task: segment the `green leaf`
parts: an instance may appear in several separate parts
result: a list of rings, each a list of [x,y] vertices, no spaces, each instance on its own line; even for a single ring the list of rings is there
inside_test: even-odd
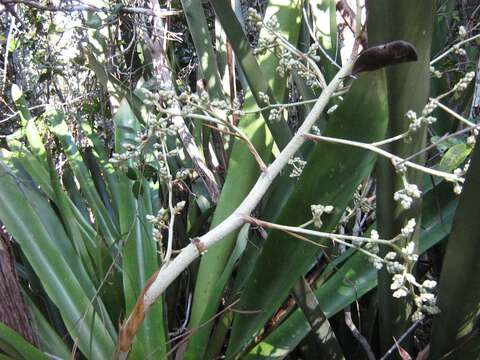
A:
[[[32,152],[37,158],[43,162],[43,166],[47,167],[46,166],[46,151],[40,134],[35,124],[35,120],[32,116],[28,108],[28,105],[24,98],[22,90],[14,83],[11,90],[13,99],[16,107],[19,112],[27,139]]]
[[[49,358],[38,349],[36,348],[22,337],[20,334],[6,325],[0,321],[0,350],[11,356],[15,359],[23,359],[27,360],[31,359],[48,360]]]
[[[224,93],[214,49],[212,43],[209,33],[209,30],[201,0],[182,0],[182,5],[190,32],[197,54],[201,71],[206,83],[206,87],[209,94],[212,99],[224,99]]]
[[[367,257],[360,253],[352,257],[320,288],[315,290],[315,294],[326,317],[328,318],[335,314],[376,286],[377,271],[370,264]],[[296,309],[289,317],[282,322],[280,326],[262,341],[253,348],[248,354],[241,358],[250,360],[257,359],[283,359],[290,353],[311,330],[308,322],[303,313],[300,309]]]
[[[144,188],[142,182],[140,181],[135,181],[133,184],[132,188],[132,192],[133,196],[137,199],[141,196],[142,196],[144,192]]]
[[[87,356],[94,354],[103,358],[109,358],[113,352],[115,335],[112,324],[99,297],[92,305],[91,300],[96,298],[97,292],[93,285],[90,281],[63,229],[62,225],[44,197],[24,179],[19,178],[13,171],[0,162],[0,195],[3,199],[0,203],[0,219],[5,225],[9,233],[15,238],[36,274],[40,279],[45,290],[48,295],[59,309],[68,331],[77,342],[81,351]]]
[[[152,225],[146,221],[146,214],[152,214],[152,206],[146,181],[141,180],[133,181],[122,174],[118,174],[119,184],[118,188],[119,194],[119,220],[123,246],[122,254],[123,280],[125,299],[125,313],[129,314],[148,279],[158,269],[157,245],[152,236]],[[166,325],[164,321],[163,308],[163,301],[159,300],[151,308],[134,340],[132,351],[128,358],[137,359],[144,359],[148,357],[161,358],[165,356],[167,345]],[[123,144],[133,141],[141,126],[131,109],[128,103],[124,98],[114,118],[115,130],[115,152],[120,153],[125,152]],[[131,159],[126,164],[133,167]]]
[[[248,83],[250,91],[259,107],[263,107],[267,105],[264,100],[260,97],[260,93],[267,94],[271,104],[282,103],[285,97],[286,89],[284,85],[287,79],[279,75],[276,71],[278,59],[270,54],[261,56],[258,61],[253,54],[246,36],[229,2],[222,0],[211,0],[212,5],[232,47],[237,60]],[[280,27],[276,30],[293,44],[297,44],[299,34],[303,1],[299,0],[292,1],[276,0],[270,0],[268,4],[264,19],[265,22],[272,16],[276,16]],[[283,149],[290,139],[292,135],[287,123],[283,121],[276,122],[266,121],[268,127],[279,149]],[[270,109],[261,112],[264,119],[269,119]],[[262,30],[259,37],[266,36],[267,32]]]
[[[438,169],[445,172],[452,172],[462,164],[472,151],[471,147],[464,143],[462,143],[451,146],[443,156],[438,166]]]
[[[130,180],[134,180],[134,181],[138,179],[138,177],[136,171],[136,170],[131,167],[127,167],[127,170],[126,175]]]
[[[315,343],[316,353],[322,358],[345,359],[342,349],[332,328],[317,299],[312,289],[303,276],[294,286],[292,290],[294,296],[303,313],[306,317],[313,332],[313,338]]]
[[[96,187],[89,171],[74,141],[73,137],[69,131],[62,112],[50,109],[47,114],[47,119],[50,125],[50,129],[58,138],[72,170],[80,185],[80,187],[87,200],[94,215],[96,222],[100,229],[108,244],[111,245],[119,239],[119,232],[116,224],[117,220],[113,218],[106,208]]]
[[[47,353],[57,356],[62,359],[68,359],[72,356],[72,352],[67,346],[65,342],[55,331],[47,320],[28,295],[24,292],[24,297],[28,303],[33,316],[33,318],[41,346]]]

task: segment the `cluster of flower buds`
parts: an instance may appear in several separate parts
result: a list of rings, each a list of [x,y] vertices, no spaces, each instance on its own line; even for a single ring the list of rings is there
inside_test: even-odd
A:
[[[421,284],[417,284],[418,294],[416,293],[414,297],[414,301],[416,305],[417,309],[412,316],[412,321],[415,321],[423,319],[425,313],[432,315],[439,314],[440,310],[436,304],[436,297],[432,291],[437,286],[437,282],[433,280],[426,280]]]
[[[330,205],[323,205],[320,204],[316,205],[311,205],[312,219],[315,227],[320,228],[322,227],[323,223],[322,219],[321,218],[323,214],[329,214],[333,212],[334,211],[334,207]]]
[[[159,159],[158,177],[161,184],[162,183],[167,183],[171,181],[172,179],[172,177],[169,170],[168,165],[165,160],[161,159]]]
[[[291,52],[285,49],[281,53],[276,71],[279,75],[283,77],[293,70],[296,69],[300,70],[301,68],[301,64],[298,59],[297,59],[293,56]]]
[[[442,73],[433,66],[430,66],[430,71],[435,78],[440,78],[442,77]]]
[[[401,229],[401,234],[406,238],[408,238],[415,231],[416,223],[415,218],[411,218],[407,223],[404,228]],[[412,248],[411,247],[412,245],[414,248],[414,243],[410,244],[410,248],[409,247],[405,248],[405,251],[402,250],[407,256],[412,254],[414,249]],[[412,260],[414,259],[409,259]]]
[[[111,158],[109,160],[110,164],[117,165],[121,167],[122,163],[123,163],[129,160],[136,160],[140,154],[141,152],[138,148],[138,147],[131,144],[127,143],[123,145],[125,152],[121,153],[113,153]]]
[[[265,93],[260,91],[258,94],[259,98],[261,102],[267,105],[270,105],[270,97]]]
[[[146,215],[146,220],[151,223],[152,223],[153,227],[152,234],[155,241],[159,242],[163,239],[162,232],[163,230],[168,228],[168,220],[169,212],[166,208],[161,208],[158,212],[156,216],[152,215]]]
[[[309,49],[306,54],[307,55],[315,61],[318,62],[321,60],[320,56],[317,55],[317,53],[320,47],[318,43],[313,43],[309,48]]]
[[[428,125],[427,126],[432,124],[436,121],[435,117],[430,116],[433,111],[438,107],[438,100],[431,98],[422,111],[422,116],[418,117],[414,110],[409,110],[405,115],[410,121],[409,130],[413,132],[417,130],[424,125]]]
[[[300,177],[307,162],[298,157],[293,157],[295,158],[289,159],[288,164],[293,166],[293,168],[289,176],[289,177],[293,178],[297,178]]]
[[[177,171],[175,175],[175,179],[180,180],[184,180],[188,179],[191,175],[191,170],[189,169],[181,169]]]
[[[418,254],[415,253],[415,242],[409,241],[401,250],[400,254],[393,251],[387,253],[383,259],[386,264],[386,270],[392,275],[392,281],[390,288],[393,292],[392,296],[396,298],[403,298],[410,294],[413,298],[416,308],[411,321],[416,321],[423,318],[427,314],[435,314],[439,312],[436,302],[436,298],[432,291],[436,286],[436,282],[432,280],[426,280],[420,284],[409,270],[413,268],[413,264],[418,260]],[[414,219],[410,219],[401,231],[402,236],[407,237],[411,235],[415,229],[416,223]]]
[[[252,8],[248,8],[246,16],[246,20],[252,28],[258,32],[260,31],[263,26],[263,21],[261,16],[256,9]]]
[[[377,270],[381,270],[384,264],[384,262],[378,255],[380,251],[379,245],[375,241],[379,240],[379,236],[378,232],[374,229],[375,230],[372,230],[370,234],[371,242],[366,242],[364,248],[372,254],[375,256],[369,256],[369,261]]]
[[[457,177],[462,178],[467,172],[469,168],[470,164],[470,160],[468,160],[463,167],[464,168],[460,167],[454,170],[453,172]],[[454,188],[453,190],[455,194],[460,195],[463,189],[463,188],[460,182],[455,182],[454,184]]]
[[[395,192],[394,195],[394,200],[399,201],[403,209],[409,209],[411,206],[414,200],[420,198],[422,192],[418,189],[417,185],[408,183],[405,177],[403,179],[404,184],[404,188]]]
[[[453,47],[453,52],[459,56],[464,57],[466,56],[466,50],[462,48],[457,44],[456,43]]]
[[[271,122],[277,122],[281,120],[282,118],[282,116],[283,108],[279,107],[275,108],[271,108],[269,113],[268,120]]]
[[[468,87],[469,83],[473,80],[475,76],[475,72],[471,71],[472,72],[467,72],[464,77],[460,79],[458,83],[454,86],[453,90],[458,93],[462,92]]]

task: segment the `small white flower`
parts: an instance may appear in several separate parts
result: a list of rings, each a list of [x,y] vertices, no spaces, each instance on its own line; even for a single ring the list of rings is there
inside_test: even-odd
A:
[[[338,108],[338,104],[336,104],[334,105],[327,110],[327,114],[331,114],[332,113]]]
[[[456,195],[460,195],[463,189],[463,187],[457,182],[456,184],[455,182],[454,188],[453,190]]]
[[[315,227],[320,228],[323,224],[323,222],[321,218],[324,213],[328,214],[333,212],[334,211],[334,207],[330,205],[323,205],[320,204],[316,205],[311,205],[312,218],[314,223]]]
[[[370,234],[370,238],[373,240],[379,240],[379,236],[378,232],[374,229],[373,229]]]
[[[148,222],[156,222],[157,219],[156,216],[152,215],[146,215],[146,218]]]
[[[300,177],[307,162],[298,157],[294,157],[288,161],[288,164],[293,166],[292,172],[290,173],[289,177],[293,178],[298,177]]]
[[[370,252],[374,254],[378,254],[380,250],[378,245],[376,243],[368,242],[367,242],[365,246],[365,249]]]
[[[387,265],[387,271],[391,274],[396,274],[401,273],[405,270],[405,266],[397,261],[393,262],[389,262]]]
[[[260,100],[267,104],[270,104],[270,100],[269,96],[265,93],[260,91],[258,94]]]
[[[413,218],[411,219],[410,219],[405,227],[401,229],[401,231],[402,235],[406,237],[413,233],[415,229],[416,223],[415,219]]]
[[[417,116],[415,112],[416,111],[410,110],[404,115],[410,120],[413,121],[418,118],[417,117]]]
[[[185,201],[181,201],[177,203],[174,208],[176,214],[178,214],[182,211],[185,206],[186,202]]]
[[[402,252],[407,255],[412,255],[415,249],[415,243],[411,241],[411,242],[408,243],[406,247],[402,249]],[[412,225],[415,226],[415,225],[416,224]]]
[[[404,284],[405,280],[405,276],[402,274],[395,274],[392,278],[392,283],[390,287],[391,290],[396,290],[401,288]]]
[[[432,289],[436,287],[437,286],[437,282],[433,280],[426,280],[422,283],[422,287],[429,289]]]
[[[378,259],[374,259],[373,263],[373,267],[374,266],[376,270],[381,270],[383,267],[383,262]]]
[[[405,186],[405,190],[407,194],[413,198],[420,198],[421,194],[421,192],[415,184],[411,184],[407,183]]]
[[[424,293],[420,295],[422,302],[431,304],[435,304],[436,298],[434,294],[430,293]]]
[[[408,290],[404,287],[402,287],[394,292],[392,296],[396,298],[401,298],[407,296],[408,292]]]
[[[423,319],[424,317],[424,316],[420,310],[418,310],[413,313],[415,314],[412,314],[412,321],[415,322]]]
[[[388,252],[385,256],[385,260],[391,261],[395,259],[397,255],[395,252]]]
[[[466,141],[467,145],[472,146],[474,146],[476,142],[476,137],[473,135],[472,135],[468,137]]]

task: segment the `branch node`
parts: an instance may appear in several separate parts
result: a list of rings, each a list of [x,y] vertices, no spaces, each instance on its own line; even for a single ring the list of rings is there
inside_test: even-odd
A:
[[[193,244],[194,244],[197,249],[197,250],[200,255],[204,255],[206,253],[207,249],[207,248],[204,243],[203,243],[199,237],[197,237],[191,240]]]

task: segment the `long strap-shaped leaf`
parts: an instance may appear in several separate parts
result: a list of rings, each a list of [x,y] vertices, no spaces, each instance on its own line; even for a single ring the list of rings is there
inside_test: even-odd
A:
[[[133,182],[123,174],[119,174],[119,219],[123,245],[123,281],[127,314],[131,311],[142,289],[151,275],[158,267],[157,246],[152,236],[151,224],[147,222],[146,215],[151,214],[151,205],[148,197],[149,191],[144,190],[142,195],[134,198]],[[162,358],[166,351],[166,333],[163,318],[163,302],[160,301],[152,307],[152,313],[144,322],[134,343],[131,355],[132,359],[144,359],[150,356],[154,358]],[[125,152],[124,144],[133,142],[141,126],[125,99],[121,104],[114,118],[115,128],[115,152],[120,153]],[[146,186],[146,181],[142,181],[142,186]]]
[[[0,218],[8,230],[20,245],[26,257],[44,286],[46,292],[59,309],[63,319],[72,338],[76,340],[82,352],[87,356],[94,354],[102,358],[109,358],[113,351],[115,334],[109,334],[108,328],[113,328],[107,313],[99,314],[95,311],[96,306],[91,302],[101,307],[99,300],[95,298],[96,292],[80,265],[74,251],[63,230],[62,225],[44,198],[23,179],[16,176],[11,169],[0,163],[0,195],[2,199],[0,203]]]
[[[0,350],[9,355],[13,357],[7,359],[29,359],[48,360],[49,358],[38,349],[36,348],[26,340],[17,332],[6,325],[0,321]]]
[[[117,221],[111,217],[96,188],[88,170],[78,149],[69,131],[62,112],[57,111],[53,111],[47,115],[52,131],[57,136],[62,146],[64,152],[86,198],[95,217],[97,223],[108,244],[111,245],[117,241],[119,237],[119,233],[116,225]]]

